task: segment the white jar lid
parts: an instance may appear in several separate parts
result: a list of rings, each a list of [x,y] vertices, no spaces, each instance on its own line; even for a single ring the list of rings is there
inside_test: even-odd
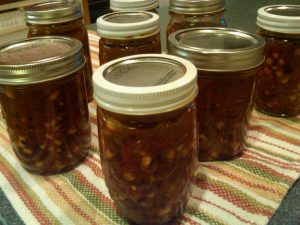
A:
[[[158,54],[141,54],[120,58],[109,62],[99,67],[93,75],[94,99],[100,107],[112,112],[128,115],[145,115],[156,114],[171,111],[185,106],[194,100],[197,94],[197,71],[195,66],[187,60],[175,56]]]
[[[261,28],[266,30],[269,31],[280,33],[293,34],[300,34],[300,5],[269,5],[271,6],[266,6],[259,9],[258,12],[257,21],[257,25]]]
[[[97,32],[100,37],[116,39],[132,38],[137,36],[140,37],[144,37],[153,35],[159,32],[160,27],[159,24],[159,17],[157,14],[149,12],[119,12],[115,13],[110,13],[102,16],[97,19]]]
[[[159,7],[159,5],[158,0],[110,0],[110,6],[111,10],[121,12],[140,11],[144,11],[153,10]]]

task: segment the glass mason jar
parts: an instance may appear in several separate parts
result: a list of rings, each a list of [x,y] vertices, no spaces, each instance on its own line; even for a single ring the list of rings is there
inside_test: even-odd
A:
[[[265,38],[266,44],[265,50],[266,60],[263,65],[258,74],[257,81],[257,86],[255,98],[255,106],[260,112],[274,116],[294,116],[300,114],[300,30],[300,5],[276,5],[274,6],[267,6],[259,9],[257,19],[258,33]]]
[[[179,30],[188,28],[199,27],[226,27],[227,25],[224,18],[225,10],[225,0],[202,0],[198,1],[192,0],[170,0],[169,11],[170,19],[166,31],[166,38],[172,33]]]
[[[102,16],[97,19],[97,32],[100,37],[99,44],[99,57],[100,65],[118,58],[137,54],[156,53],[161,53],[159,17],[157,14],[149,12],[125,12],[121,13],[112,13]]]
[[[25,9],[26,17],[26,21],[28,29],[28,37],[32,37],[53,35],[66,36],[75,38],[81,41],[84,51],[86,62],[84,67],[85,77],[86,90],[89,102],[93,100],[92,79],[92,66],[90,54],[88,35],[87,30],[83,22],[83,14],[81,5],[80,1],[76,0],[68,1],[52,0],[45,3],[41,3],[34,5],[30,7]]]
[[[77,40],[72,38],[48,36],[27,39],[0,47],[0,96],[1,110],[5,120],[13,149],[22,166],[30,172],[40,174],[55,174],[70,170],[79,164],[86,158],[90,145],[91,139],[88,106],[84,83],[84,72],[83,68],[85,60],[83,55],[82,44]]]
[[[197,142],[197,132],[196,109],[194,99],[197,95],[196,68],[190,63],[178,57],[156,54],[143,54],[117,59],[103,65],[97,69],[93,76],[93,82],[97,107],[98,128],[101,163],[106,184],[119,212],[131,221],[140,224],[162,224],[181,214],[191,193],[191,184],[195,169]]]
[[[233,29],[221,28],[190,28],[172,33],[169,38],[168,45],[168,53],[174,55],[180,56],[191,61],[198,68],[198,83],[199,91],[196,99],[198,111],[199,141],[198,156],[198,161],[224,160],[229,159],[242,152],[244,148],[243,144],[246,137],[247,125],[252,108],[252,102],[255,80],[258,68],[264,60],[263,50],[264,44],[264,39],[256,35]]]
[[[130,0],[132,1],[124,0],[110,0],[110,9],[114,12],[128,12],[147,11],[157,13],[157,9],[159,8],[159,4],[158,0]]]

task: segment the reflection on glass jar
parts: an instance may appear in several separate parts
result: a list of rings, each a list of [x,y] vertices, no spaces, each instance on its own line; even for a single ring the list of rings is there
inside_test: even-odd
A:
[[[247,130],[247,124],[252,108],[252,101],[254,92],[255,78],[258,67],[264,60],[263,50],[264,42],[261,37],[237,30],[222,28],[193,28],[179,31],[170,35],[168,45],[168,53],[184,57],[194,63],[198,70],[198,83],[199,91],[196,99],[198,111],[199,141],[198,156],[199,161],[222,160],[229,159],[242,152]]]
[[[265,52],[266,60],[258,74],[256,95],[255,98],[255,105],[258,110],[264,113],[275,116],[294,116],[300,114],[300,29],[300,6],[269,6],[259,9],[258,14],[258,19],[257,23],[259,27],[258,33],[265,38],[266,42]],[[276,19],[278,23],[269,23]]]
[[[32,173],[43,174],[54,174],[70,170],[83,161],[87,156],[91,140],[89,118],[84,82],[84,74],[83,70],[84,60],[81,43],[75,39],[52,37],[43,37],[24,40],[5,46],[0,49],[0,94],[1,110],[6,122],[8,131],[14,152],[24,168]]]
[[[28,37],[34,37],[52,35],[56,35],[72,37],[80,40],[83,46],[86,62],[84,67],[86,90],[89,102],[93,100],[92,79],[92,65],[91,61],[88,37],[87,29],[83,23],[83,14],[81,4],[78,0],[66,2],[55,0],[57,1],[51,1],[44,3],[40,3],[32,6],[26,9],[26,22],[29,30],[28,33]]]
[[[98,105],[97,110],[101,163],[106,184],[119,212],[131,221],[140,224],[162,224],[177,216],[181,215],[186,205],[191,192],[191,183],[194,173],[196,159],[197,139],[197,132],[196,109],[194,99],[197,93],[196,68],[190,63],[177,57],[150,54],[127,57],[112,61],[97,69],[93,77],[95,98]]]
[[[148,12],[125,12],[121,13],[109,13],[97,19],[97,30],[100,37],[99,44],[99,58],[100,64],[103,64],[117,58],[138,54],[155,53],[161,53],[160,39],[159,16],[156,14]]]
[[[224,18],[225,10],[225,0],[202,0],[198,1],[190,0],[170,0],[169,10],[170,20],[167,26],[166,34],[166,38],[172,33],[179,30],[188,28],[199,27],[226,27],[227,25]]]

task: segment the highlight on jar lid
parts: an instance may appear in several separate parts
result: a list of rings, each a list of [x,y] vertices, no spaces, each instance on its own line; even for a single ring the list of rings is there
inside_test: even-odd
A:
[[[300,34],[300,5],[269,5],[271,6],[266,6],[259,9],[258,12],[257,21],[257,25],[262,28],[269,31],[281,33],[296,34]]]
[[[197,71],[194,65],[186,60],[175,56],[156,54],[141,54],[120,58],[109,62],[99,67],[93,75],[94,99],[100,107],[113,112],[129,115],[145,115],[156,114],[173,110],[183,107],[193,101],[197,94]]]
[[[157,14],[149,12],[118,12],[114,13],[110,13],[102,16],[97,19],[97,32],[101,37],[110,38],[115,38],[120,39],[127,38],[133,36],[137,36],[142,37],[151,36],[159,32],[159,17]]]
[[[225,10],[225,0],[170,0],[170,2],[169,11],[180,14],[206,14],[220,12]]]
[[[26,9],[25,8],[26,21],[27,23],[32,24],[47,24],[52,23],[50,24],[65,22],[83,17],[83,13],[81,3],[79,0],[71,0],[67,1],[55,0],[50,0],[52,1],[36,4],[31,6]]]
[[[110,0],[110,9],[114,11],[126,12],[141,11],[153,10],[159,7],[159,5],[158,0]]]
[[[84,66],[85,60],[83,53],[81,41],[73,38],[56,36],[45,36],[41,37],[31,38],[17,41],[0,47],[0,83],[13,85],[24,84],[29,84],[42,82],[57,79],[68,75],[78,70]]]
[[[263,38],[257,35],[235,29],[223,28],[191,28],[178,31],[173,33],[169,36],[167,46],[168,54],[176,55],[189,60],[196,66],[198,70],[219,71],[237,71],[250,69],[258,66],[264,62],[264,48],[265,42]]]

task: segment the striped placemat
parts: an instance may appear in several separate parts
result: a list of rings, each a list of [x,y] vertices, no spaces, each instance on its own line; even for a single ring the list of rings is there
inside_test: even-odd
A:
[[[300,171],[300,118],[284,119],[266,116],[254,111],[252,116],[246,149],[241,157],[232,161],[203,163],[198,164],[197,179],[193,186],[193,192],[185,213],[175,224],[191,224],[240,225],[249,224],[263,225],[267,223],[280,204],[285,195],[294,182],[298,179]],[[93,148],[90,155],[85,163],[70,172],[60,175],[44,177],[29,174],[20,166],[13,153],[3,119],[0,120],[0,224],[16,225],[23,224],[85,224],[105,225],[114,224],[129,224],[117,215],[114,204],[110,198],[104,182],[99,157],[97,153],[98,146],[96,122],[96,103],[90,103],[90,111],[92,124]],[[98,38],[95,32],[90,32],[90,43],[94,69],[98,66]]]

